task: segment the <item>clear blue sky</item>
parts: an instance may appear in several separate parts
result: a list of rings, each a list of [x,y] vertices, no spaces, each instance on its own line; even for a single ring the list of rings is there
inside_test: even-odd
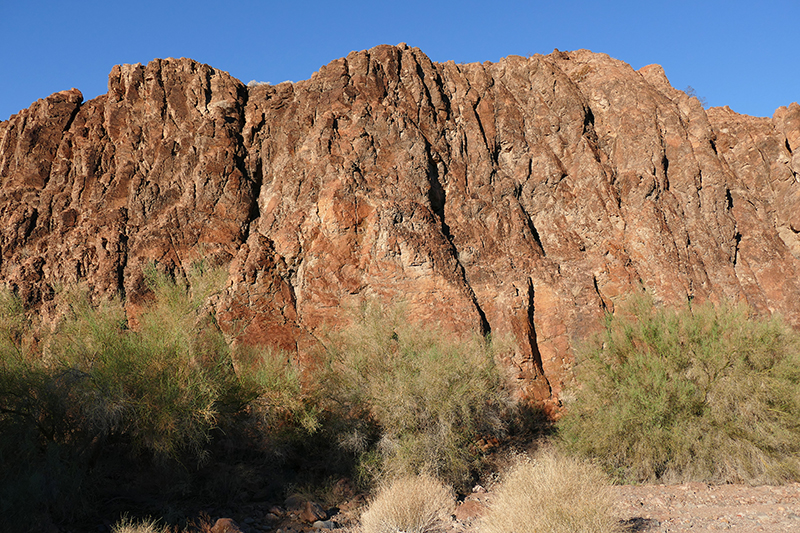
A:
[[[273,82],[306,79],[323,65],[350,52],[381,44],[405,42],[422,49],[433,61],[480,62],[513,54],[520,55],[585,48],[623,60],[637,69],[651,63],[661,64],[674,87],[682,89],[689,85],[712,106],[728,105],[737,112],[770,117],[776,107],[800,100],[799,38],[800,0],[626,1],[579,0],[523,1],[342,1],[176,1],[0,0],[0,121],[55,91],[77,87],[87,100],[106,92],[107,76],[114,64],[147,62],[157,57],[189,57],[229,72],[246,83],[251,80]]]

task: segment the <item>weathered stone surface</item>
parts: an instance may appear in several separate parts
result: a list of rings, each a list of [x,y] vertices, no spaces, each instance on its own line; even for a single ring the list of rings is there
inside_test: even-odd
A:
[[[238,525],[235,521],[229,518],[219,518],[215,523],[211,529],[211,533],[243,533],[242,529]]]
[[[55,286],[85,280],[98,295],[122,291],[134,307],[144,294],[142,267],[149,260],[177,270],[202,257],[230,264],[229,286],[215,305],[222,325],[245,342],[268,342],[302,354],[314,349],[319,329],[346,323],[349,308],[365,297],[404,300],[414,320],[439,322],[454,332],[468,330],[510,336],[514,347],[507,359],[525,396],[539,400],[556,400],[571,370],[575,343],[599,327],[601,315],[625,294],[644,287],[659,301],[675,304],[692,300],[745,300],[762,312],[781,312],[794,326],[800,326],[800,115],[798,104],[778,109],[772,118],[746,117],[721,107],[704,110],[699,101],[671,87],[661,67],[652,65],[636,71],[623,62],[584,50],[479,64],[432,63],[418,48],[379,46],[332,62],[304,82],[246,87],[225,73],[183,58],[113,68],[107,94],[84,104],[76,90],[53,94],[0,125],[0,277],[50,318]]]
[[[30,303],[48,299],[55,285],[87,280],[97,293],[125,293],[134,304],[143,292],[141,266],[151,260],[179,266],[202,254],[225,260],[234,257],[247,233],[258,190],[243,172],[244,149],[239,140],[246,93],[244,86],[228,75],[188,60],[156,60],[147,65],[115,66],[109,78],[109,93],[80,106],[81,94],[75,90],[56,94],[9,119],[0,144],[0,219],[4,220],[0,232],[1,276]]]
[[[464,522],[471,522],[484,516],[487,511],[487,507],[484,502],[483,502],[478,499],[466,499],[457,506],[454,512],[455,519]]]
[[[327,514],[319,504],[315,502],[307,501],[305,504],[304,509],[300,512],[299,517],[302,521],[313,524],[313,523],[324,520],[328,518]]]

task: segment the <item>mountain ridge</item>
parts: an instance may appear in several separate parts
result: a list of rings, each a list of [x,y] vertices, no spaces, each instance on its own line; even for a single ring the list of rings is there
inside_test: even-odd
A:
[[[621,61],[585,50],[501,59],[498,63],[434,63],[418,49],[402,44],[354,52],[321,68],[308,81],[247,86],[223,72],[185,58],[113,67],[107,94],[84,103],[78,90],[56,92],[0,124],[0,278],[52,322],[58,315],[58,285],[86,282],[97,296],[124,293],[132,314],[148,293],[141,273],[149,261],[179,272],[200,258],[230,267],[227,285],[214,304],[222,328],[248,342],[266,342],[304,355],[315,348],[319,331],[347,323],[347,310],[365,299],[404,300],[412,319],[440,323],[453,332],[472,331],[510,337],[512,347],[505,358],[523,395],[536,401],[555,402],[572,371],[576,343],[601,327],[603,314],[628,294],[645,288],[659,304],[684,305],[690,301],[745,301],[760,313],[780,313],[797,328],[800,324],[800,105],[778,108],[772,118],[749,117],[721,107],[705,110],[699,101],[671,87],[662,67],[652,64],[636,71]]]

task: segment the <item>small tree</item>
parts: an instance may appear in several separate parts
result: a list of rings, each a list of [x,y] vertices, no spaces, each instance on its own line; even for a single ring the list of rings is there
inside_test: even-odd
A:
[[[708,104],[706,98],[698,95],[693,87],[690,85],[683,90],[690,97],[695,98],[702,104],[703,108],[707,108]]]
[[[430,472],[447,482],[459,486],[466,486],[481,463],[482,455],[474,443],[480,435],[489,435],[503,430],[502,413],[510,404],[495,363],[492,345],[487,339],[472,337],[460,340],[441,331],[409,323],[401,311],[386,312],[378,306],[366,306],[359,320],[331,343],[329,376],[325,380],[337,407],[352,423],[350,431],[342,433],[342,443],[361,454],[361,467],[366,481],[383,474],[392,477]]]
[[[800,353],[797,334],[777,318],[763,319],[753,318],[748,307],[706,304],[675,310],[655,307],[649,299],[637,299],[617,316],[607,316],[605,332],[579,352],[573,401],[568,403],[567,415],[558,424],[561,440],[568,449],[601,463],[621,481],[686,481],[774,483],[800,478]]]

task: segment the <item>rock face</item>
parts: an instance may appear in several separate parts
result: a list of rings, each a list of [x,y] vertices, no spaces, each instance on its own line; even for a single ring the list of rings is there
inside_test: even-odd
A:
[[[771,119],[739,115],[726,108],[703,109],[699,101],[671,87],[661,67],[652,65],[636,71],[623,62],[584,50],[479,64],[432,63],[420,50],[402,44],[353,53],[322,68],[308,81],[247,87],[225,73],[186,59],[156,60],[147,65],[119,65],[110,73],[108,94],[85,103],[76,89],[54,94],[0,124],[0,278],[50,318],[56,286],[85,281],[97,295],[122,292],[133,307],[146,295],[141,268],[149,261],[177,270],[201,258],[230,263],[228,286],[215,306],[222,325],[249,342],[268,342],[303,354],[314,347],[318,329],[347,322],[347,308],[365,298],[403,299],[414,320],[437,322],[454,331],[469,330],[511,337],[514,351],[507,357],[527,398],[555,400],[570,374],[574,344],[599,327],[602,316],[621,296],[644,287],[660,302],[678,304],[690,300],[745,300],[761,312],[779,312],[800,328],[800,105],[779,108]]]

